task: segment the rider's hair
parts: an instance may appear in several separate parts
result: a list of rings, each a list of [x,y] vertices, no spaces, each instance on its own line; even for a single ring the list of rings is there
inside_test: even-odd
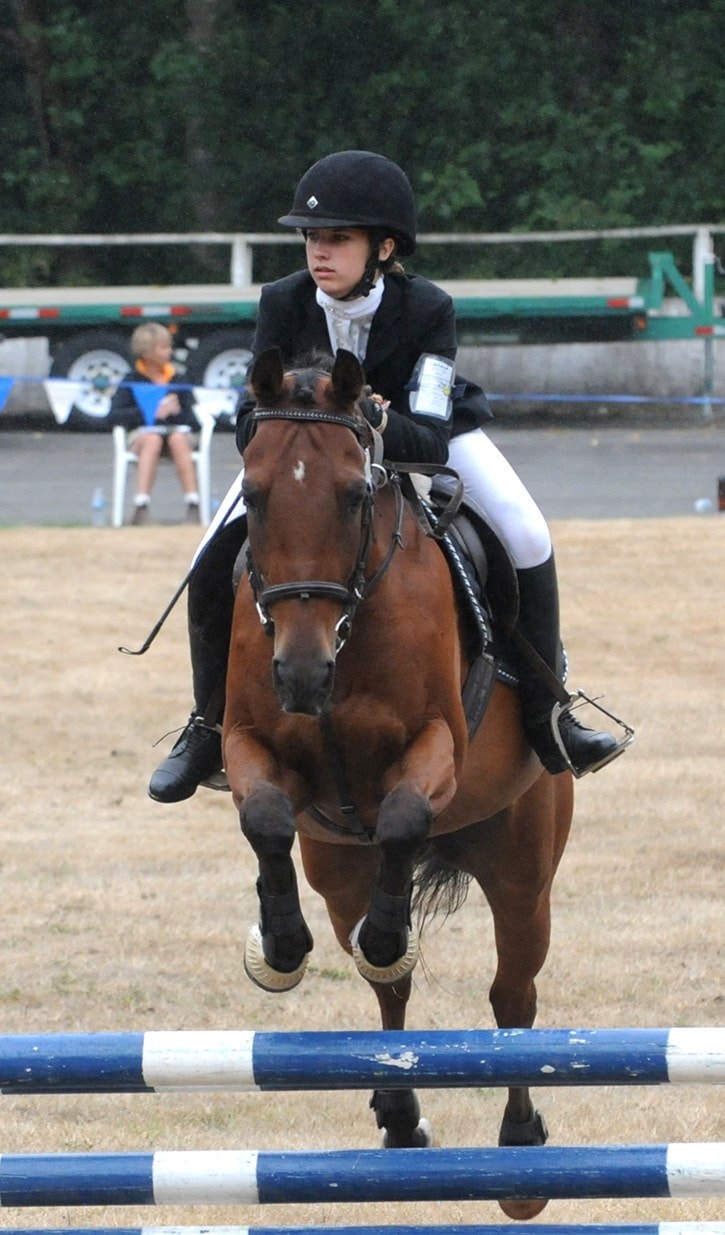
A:
[[[368,228],[367,230],[370,238],[371,246],[379,248],[385,239],[390,238],[394,240],[396,246],[389,257],[382,261],[378,261],[378,267],[383,274],[388,273],[404,274],[404,268],[397,255],[397,242],[394,236],[390,237],[389,232],[382,228]]]

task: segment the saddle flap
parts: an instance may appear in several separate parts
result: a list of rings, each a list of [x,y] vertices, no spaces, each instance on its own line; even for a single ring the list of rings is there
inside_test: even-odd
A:
[[[518,619],[519,600],[518,585],[515,569],[507,551],[497,535],[486,521],[481,511],[465,501],[451,523],[450,533],[473,568],[483,596],[485,592],[498,636],[506,639],[511,633]],[[451,494],[445,480],[440,481],[436,477],[431,488],[431,502],[435,505],[446,504]]]

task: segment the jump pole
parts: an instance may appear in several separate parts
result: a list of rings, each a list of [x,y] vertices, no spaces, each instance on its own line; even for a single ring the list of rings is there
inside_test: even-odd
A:
[[[666,1197],[673,1198],[725,1196],[725,1143],[656,1145],[415,1149],[266,1152],[246,1151],[165,1151],[112,1154],[0,1154],[0,1203],[3,1207],[54,1206],[181,1205],[442,1201],[523,1199],[622,1198]]]
[[[269,1227],[229,1226],[137,1227],[51,1228],[3,1228],[5,1235],[531,1235],[532,1230],[537,1235],[725,1235],[725,1222],[661,1222],[644,1224],[593,1224],[537,1225],[512,1223],[489,1225],[410,1225]]]
[[[0,1092],[5,1094],[57,1092],[150,1092],[176,1090],[277,1091],[430,1088],[533,1086],[658,1085],[668,1083],[725,1083],[725,1028],[674,1028],[666,1029],[582,1029],[336,1032],[179,1031],[175,1032],[0,1035]]]

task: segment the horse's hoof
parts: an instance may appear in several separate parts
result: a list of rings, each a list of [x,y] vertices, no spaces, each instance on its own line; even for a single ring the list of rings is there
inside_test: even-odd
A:
[[[542,1212],[548,1203],[548,1199],[514,1200],[499,1200],[499,1205],[504,1214],[508,1217],[518,1221],[526,1221],[536,1216]]]
[[[544,1118],[538,1110],[534,1109],[530,1119],[524,1122],[517,1122],[505,1117],[502,1122],[499,1137],[499,1146],[539,1146],[545,1144],[548,1138],[548,1131]],[[526,1221],[540,1214],[548,1203],[548,1199],[540,1198],[527,1200],[511,1198],[499,1202],[500,1207],[507,1217],[520,1221]]]
[[[358,942],[360,931],[366,918],[362,918],[355,927],[350,937],[350,942],[354,961],[360,974],[370,982],[388,985],[396,983],[409,975],[414,969],[419,957],[419,939],[417,931],[411,927],[407,930],[407,944],[406,951],[402,957],[389,966],[379,967],[372,965],[365,956]]]
[[[431,1148],[437,1145],[434,1139],[431,1125],[428,1119],[422,1117],[414,1130],[410,1141],[403,1145],[392,1137],[387,1129],[383,1131],[382,1144],[383,1148]]]
[[[255,985],[268,992],[279,993],[294,989],[301,982],[307,968],[310,953],[305,954],[302,963],[292,972],[284,972],[273,969],[268,963],[264,955],[261,930],[258,925],[254,925],[248,933],[244,956],[244,966],[246,974]]]

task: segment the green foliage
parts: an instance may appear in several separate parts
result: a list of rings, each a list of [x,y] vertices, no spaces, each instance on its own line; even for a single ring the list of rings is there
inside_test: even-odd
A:
[[[585,5],[567,0],[448,0],[372,0],[354,6],[340,0],[308,0],[303,7],[283,0],[149,0],[141,7],[76,0],[6,0],[0,31],[0,73],[5,86],[4,124],[0,130],[0,230],[9,232],[271,230],[288,207],[297,178],[313,160],[332,150],[357,147],[382,151],[405,166],[417,193],[421,230],[498,232],[577,229],[720,221],[725,179],[725,81],[721,61],[725,0],[666,0]],[[0,276],[5,282],[173,280],[223,276],[226,256],[210,252],[179,270],[179,251],[144,253],[131,249],[26,255],[0,251]],[[559,246],[423,251],[415,266],[426,273],[494,275],[611,273],[612,248]],[[267,279],[300,262],[296,248],[266,251],[258,274]]]

